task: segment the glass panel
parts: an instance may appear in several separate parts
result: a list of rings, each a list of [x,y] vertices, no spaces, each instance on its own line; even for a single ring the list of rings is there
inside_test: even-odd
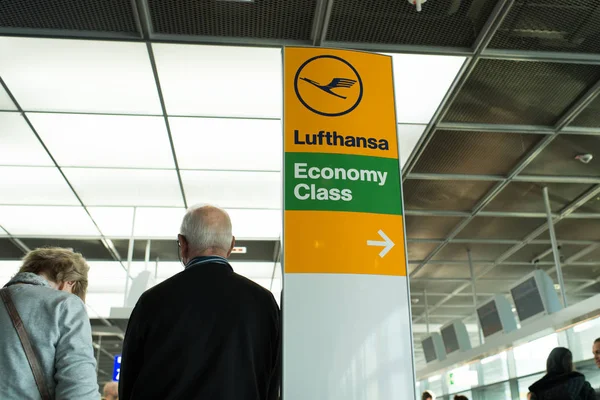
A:
[[[80,204],[65,180],[57,168],[49,167],[0,167],[0,204],[15,205],[78,205]]]
[[[31,122],[59,165],[65,167],[103,167],[126,168],[156,168],[175,169],[174,162],[165,122],[163,117],[90,115],[27,113]]]
[[[473,390],[473,397],[469,397],[470,400],[507,400],[511,399],[511,391],[509,382],[503,382],[503,383],[492,385],[479,389]]]
[[[22,116],[18,113],[6,112],[0,112],[0,165],[27,166],[54,166],[54,164],[41,144]]]
[[[145,43],[103,41],[0,37],[0,74],[21,106],[26,111],[48,111],[121,113],[144,114],[162,114],[154,77]]]
[[[16,106],[15,105],[10,98],[2,86],[0,86],[0,110],[17,110]]]
[[[116,238],[121,237],[129,238],[131,235],[133,224],[133,207],[88,207],[88,210],[101,231],[104,235]]]
[[[514,353],[517,376],[522,376],[546,370],[546,361],[551,350],[558,346],[558,338],[556,333],[540,338],[514,348]]]
[[[476,368],[476,364],[469,364],[453,370],[447,372],[448,393],[453,394],[470,389],[478,385],[478,374]]]
[[[395,93],[398,122],[405,123],[428,124],[455,78],[465,59],[464,57],[399,54],[390,54],[393,59]]]
[[[398,131],[398,136],[399,148],[401,163],[402,168],[408,160],[418,141],[422,135],[427,125],[415,125],[399,124],[397,129]]]
[[[214,204],[226,208],[254,208],[281,209],[281,176],[280,172],[210,171],[181,171],[181,177],[184,185],[186,197],[189,204],[202,203]]]
[[[517,380],[519,391],[519,399],[522,400],[527,400],[527,395],[529,391],[529,386],[530,386],[545,375],[545,373],[541,373],[522,378]]]
[[[428,386],[427,384],[427,389],[434,397],[435,398],[439,397],[443,395],[443,386],[442,377],[441,375],[437,375],[427,379]]]
[[[90,206],[170,206],[175,207],[184,205],[176,170],[143,170],[121,169],[71,168],[64,168],[63,171],[84,203]]]
[[[584,322],[575,326],[569,330],[569,341],[570,339],[569,347],[573,354],[574,360],[575,362],[593,358],[592,347],[594,342],[600,335],[600,318],[595,318],[595,319]]]
[[[154,52],[167,111],[170,115],[256,117],[281,117],[282,109],[282,62],[281,49],[276,48],[207,46],[164,44],[153,44]]]
[[[99,236],[99,232],[94,225],[88,215],[82,207],[46,206],[0,206],[0,223],[10,233],[17,236],[85,236]]]
[[[255,171],[280,171],[282,163],[282,125],[280,120],[264,120],[213,118],[176,118],[170,117],[169,121],[180,169],[238,170]]]
[[[509,376],[507,360],[507,355],[506,351],[501,353],[481,360],[481,364],[482,376],[484,385],[487,385],[501,381],[508,380]]]

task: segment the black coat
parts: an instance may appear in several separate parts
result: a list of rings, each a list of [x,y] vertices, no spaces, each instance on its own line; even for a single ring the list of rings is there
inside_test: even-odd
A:
[[[589,383],[585,380],[585,376],[577,372],[573,372],[563,375],[546,375],[528,388],[533,394],[532,399],[539,400],[596,400],[595,392]]]
[[[130,318],[124,343],[120,376],[120,400],[209,400],[270,400],[278,398],[279,383],[280,321],[279,309],[271,293],[248,279],[234,273],[229,265],[209,263],[191,267],[144,293],[138,302]]]

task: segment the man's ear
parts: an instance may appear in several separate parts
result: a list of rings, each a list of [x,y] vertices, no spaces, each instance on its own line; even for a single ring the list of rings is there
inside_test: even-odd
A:
[[[230,248],[227,254],[227,258],[228,257],[230,256],[232,252],[234,247],[235,247],[235,238],[233,235]]]

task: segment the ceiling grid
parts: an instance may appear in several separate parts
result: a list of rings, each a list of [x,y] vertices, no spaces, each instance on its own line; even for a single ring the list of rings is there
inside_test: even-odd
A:
[[[15,53],[16,68],[6,58],[0,61],[0,119],[13,133],[0,130],[0,185],[18,190],[0,198],[0,254],[17,254],[42,242],[72,243],[107,264],[117,258],[104,239],[113,241],[117,255],[126,250],[132,227],[132,209],[136,207],[135,239],[153,241],[152,256],[164,260],[163,278],[178,270],[170,240],[185,206],[208,199],[226,206],[240,229],[253,261],[270,260],[255,279],[277,292],[281,271],[273,261],[281,231],[279,179],[281,160],[280,46],[289,45],[321,46],[391,53],[394,58],[399,139],[402,153],[409,263],[414,301],[423,301],[423,290],[430,299],[428,320],[435,324],[473,316],[466,249],[472,249],[479,301],[507,289],[514,280],[537,267],[553,272],[552,256],[543,256],[535,266],[531,260],[551,247],[540,190],[548,186],[569,297],[584,298],[600,291],[600,175],[597,162],[600,157],[600,6],[596,0],[577,0],[566,6],[557,0],[540,3],[511,0],[467,0],[451,3],[428,1],[419,14],[410,3],[377,0],[368,7],[360,0],[295,0],[288,2],[265,0],[251,2],[119,0],[83,7],[75,0],[43,1],[34,9],[23,0],[7,0],[0,5],[0,46],[5,54]],[[57,222],[36,232],[12,229],[18,216],[9,214],[20,207],[35,208],[45,201],[56,213],[82,209],[89,228],[80,231],[74,220],[64,233]],[[413,322],[424,321],[423,302],[414,304]],[[69,51],[82,55],[91,48],[87,64],[76,57],[70,71]],[[122,294],[98,287],[108,301],[122,301]],[[35,199],[26,184],[48,189],[43,198]],[[105,305],[95,291],[90,300],[101,315]],[[587,152],[595,156],[589,165],[577,162],[574,157]],[[143,249],[136,250],[136,268],[142,270]],[[258,150],[247,137],[271,144]],[[120,273],[106,264],[94,273]],[[67,183],[63,190],[54,185],[56,175]],[[28,71],[32,81],[23,86],[23,71]],[[27,126],[14,126],[17,115]],[[213,151],[226,141],[226,152]],[[424,361],[417,345],[417,363]],[[28,54],[40,55],[33,63]],[[96,93],[92,102],[85,93]]]

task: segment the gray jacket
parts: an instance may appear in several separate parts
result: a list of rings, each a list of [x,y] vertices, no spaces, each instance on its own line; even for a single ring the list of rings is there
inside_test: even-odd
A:
[[[21,317],[44,372],[46,383],[53,398],[63,400],[99,400],[99,394],[96,377],[96,363],[94,355],[90,322],[83,303],[78,297],[52,288],[46,280],[36,274],[26,273],[19,273],[5,286],[9,288],[15,306]],[[33,375],[21,344],[4,304],[0,300],[0,399],[4,400],[41,399]]]

